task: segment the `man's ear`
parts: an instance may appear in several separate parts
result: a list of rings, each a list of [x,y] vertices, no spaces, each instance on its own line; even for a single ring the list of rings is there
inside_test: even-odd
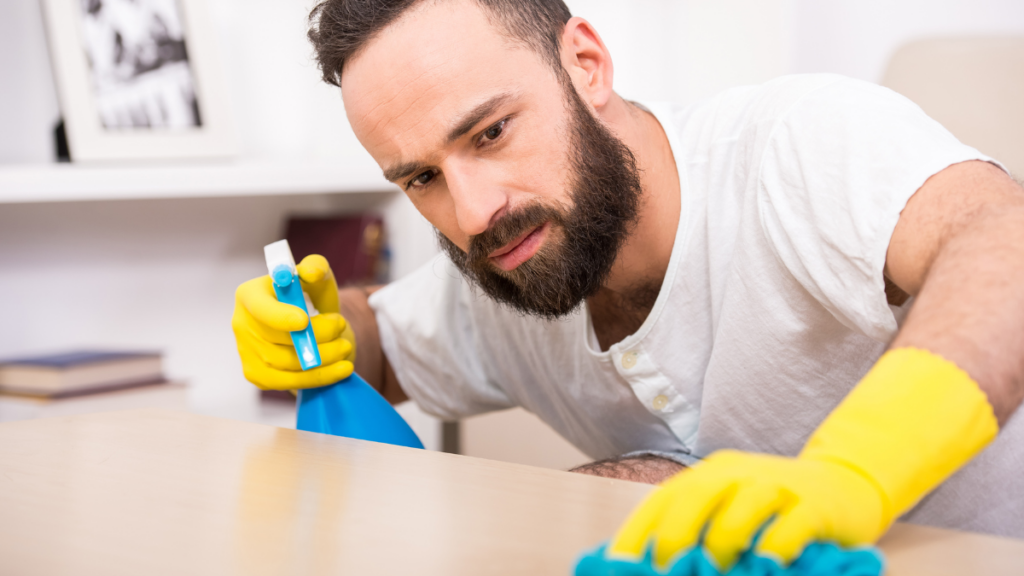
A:
[[[582,99],[598,111],[608,102],[613,92],[613,67],[610,54],[594,27],[583,18],[573,17],[566,23],[561,42],[562,50],[562,62]]]

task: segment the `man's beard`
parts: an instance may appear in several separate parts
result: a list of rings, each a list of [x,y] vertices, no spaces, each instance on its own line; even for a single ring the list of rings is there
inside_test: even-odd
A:
[[[636,225],[642,190],[636,160],[631,151],[594,117],[570,84],[565,87],[570,116],[567,136],[570,150],[571,194],[572,207],[565,209],[536,202],[512,210],[484,232],[470,238],[468,255],[437,230],[437,237],[441,246],[463,275],[481,287],[491,298],[521,312],[551,319],[561,317],[575,310],[585,299],[595,294],[605,281],[623,243]],[[548,238],[536,254],[511,271],[499,270],[487,256],[491,253],[545,222],[551,222]]]

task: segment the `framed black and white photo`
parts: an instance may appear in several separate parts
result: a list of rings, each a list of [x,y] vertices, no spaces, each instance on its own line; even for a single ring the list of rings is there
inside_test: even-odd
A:
[[[233,128],[213,48],[213,40],[202,0],[43,0],[50,49],[71,157],[75,161],[206,158],[231,156],[235,151]]]

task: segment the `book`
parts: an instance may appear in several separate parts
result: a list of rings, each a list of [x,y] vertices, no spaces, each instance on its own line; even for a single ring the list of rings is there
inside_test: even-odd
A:
[[[71,416],[81,414],[131,409],[154,408],[184,411],[189,409],[187,387],[179,383],[160,382],[155,384],[141,385],[128,389],[122,389],[95,394],[79,395],[69,397],[51,398],[32,396],[0,394],[0,422],[6,422],[38,418]]]
[[[82,350],[57,354],[7,360],[0,363],[0,392],[55,398],[128,388],[163,381],[162,358],[160,352],[110,351]]]

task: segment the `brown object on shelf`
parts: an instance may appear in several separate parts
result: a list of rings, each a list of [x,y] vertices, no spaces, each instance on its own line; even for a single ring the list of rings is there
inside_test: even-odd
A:
[[[145,410],[0,424],[0,563],[5,574],[147,575],[304,574],[461,576],[542,574],[568,575],[580,552],[610,537],[632,508],[653,488],[646,485],[168,411]],[[1019,575],[1024,561],[1024,541],[897,524],[882,542],[892,576]]]
[[[382,218],[377,215],[364,215],[333,217],[293,217],[288,220],[285,235],[297,263],[310,254],[322,254],[328,261],[340,287],[351,285],[365,285],[387,282],[387,266],[388,262],[386,240]]]

